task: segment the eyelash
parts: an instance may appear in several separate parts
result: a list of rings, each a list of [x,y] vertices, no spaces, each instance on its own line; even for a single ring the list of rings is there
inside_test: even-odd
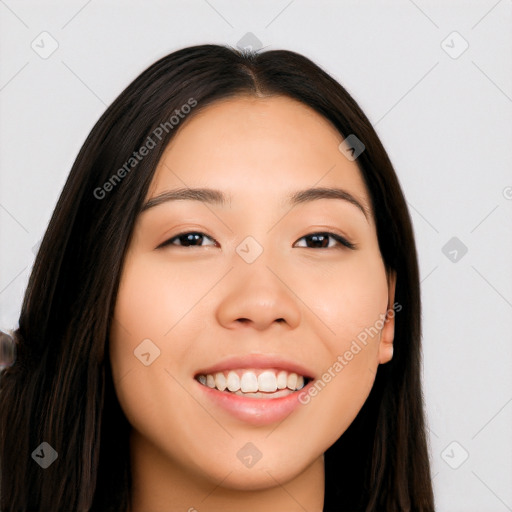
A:
[[[344,247],[352,250],[356,248],[356,245],[350,242],[343,237],[337,234],[330,232],[315,232],[302,236],[297,242],[301,240],[309,237],[320,236],[326,236],[333,239],[340,245]],[[174,244],[173,242],[178,239],[187,235],[199,235],[207,238],[211,240],[216,243],[218,243],[216,240],[201,232],[190,231],[178,234],[159,245],[157,248],[160,248],[172,245],[179,247],[190,247],[188,246]],[[318,247],[321,249],[333,249],[337,247]],[[191,245],[191,247],[201,247],[200,245],[198,246]],[[310,247],[301,247],[304,248],[312,248]]]

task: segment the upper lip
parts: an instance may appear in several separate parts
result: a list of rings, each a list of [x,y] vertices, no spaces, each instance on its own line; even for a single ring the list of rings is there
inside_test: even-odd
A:
[[[314,377],[313,372],[300,363],[296,361],[291,360],[279,355],[247,354],[249,355],[232,356],[222,360],[211,366],[201,369],[195,373],[195,376],[202,375],[212,374],[229,370],[244,369],[263,369],[274,368],[278,370],[283,370],[295,373],[311,379]]]

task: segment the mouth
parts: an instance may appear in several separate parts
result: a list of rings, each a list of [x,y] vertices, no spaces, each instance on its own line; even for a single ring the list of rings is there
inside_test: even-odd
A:
[[[239,357],[231,357],[211,367],[199,369],[194,376],[200,394],[206,402],[223,414],[227,413],[230,417],[247,425],[264,426],[281,422],[301,408],[300,396],[313,385],[314,374],[304,366],[293,361],[284,359],[279,355],[265,355],[258,353]]]
[[[201,385],[224,393],[237,395],[242,397],[258,399],[274,399],[284,397],[301,390],[312,380],[312,378],[297,372],[276,368],[258,368],[246,369],[240,368],[229,370],[198,374],[194,377]]]

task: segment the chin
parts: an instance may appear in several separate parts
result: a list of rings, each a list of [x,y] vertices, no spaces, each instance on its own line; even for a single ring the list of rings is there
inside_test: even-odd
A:
[[[216,484],[222,480],[222,488],[240,491],[259,491],[275,487],[280,484],[283,485],[297,477],[301,472],[301,468],[294,471],[284,470],[277,464],[250,468],[239,467],[229,469],[222,476],[220,475],[214,480]],[[229,471],[232,472],[226,477]]]
[[[208,477],[217,485],[220,481],[223,488],[234,490],[257,491],[272,488],[278,485],[283,485],[298,477],[324,454],[320,453],[316,456],[307,457],[303,450],[299,457],[296,450],[292,450],[288,453],[277,454],[271,447],[263,448],[261,458],[251,466],[246,466],[237,458],[229,460],[225,457],[223,461],[221,457],[213,457],[211,464],[216,468],[213,474],[207,467]],[[265,457],[265,451],[273,455]]]

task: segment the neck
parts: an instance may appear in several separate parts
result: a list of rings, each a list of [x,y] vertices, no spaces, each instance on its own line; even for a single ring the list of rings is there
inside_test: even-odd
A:
[[[230,472],[222,480],[215,482],[205,476],[199,475],[169,459],[133,430],[130,439],[130,451],[132,480],[130,512],[240,512],[267,512],[271,510],[322,512],[323,507],[325,478],[324,471],[324,456],[319,457],[302,472],[286,482],[280,482],[268,472],[268,485],[258,490],[241,490],[230,487]]]

